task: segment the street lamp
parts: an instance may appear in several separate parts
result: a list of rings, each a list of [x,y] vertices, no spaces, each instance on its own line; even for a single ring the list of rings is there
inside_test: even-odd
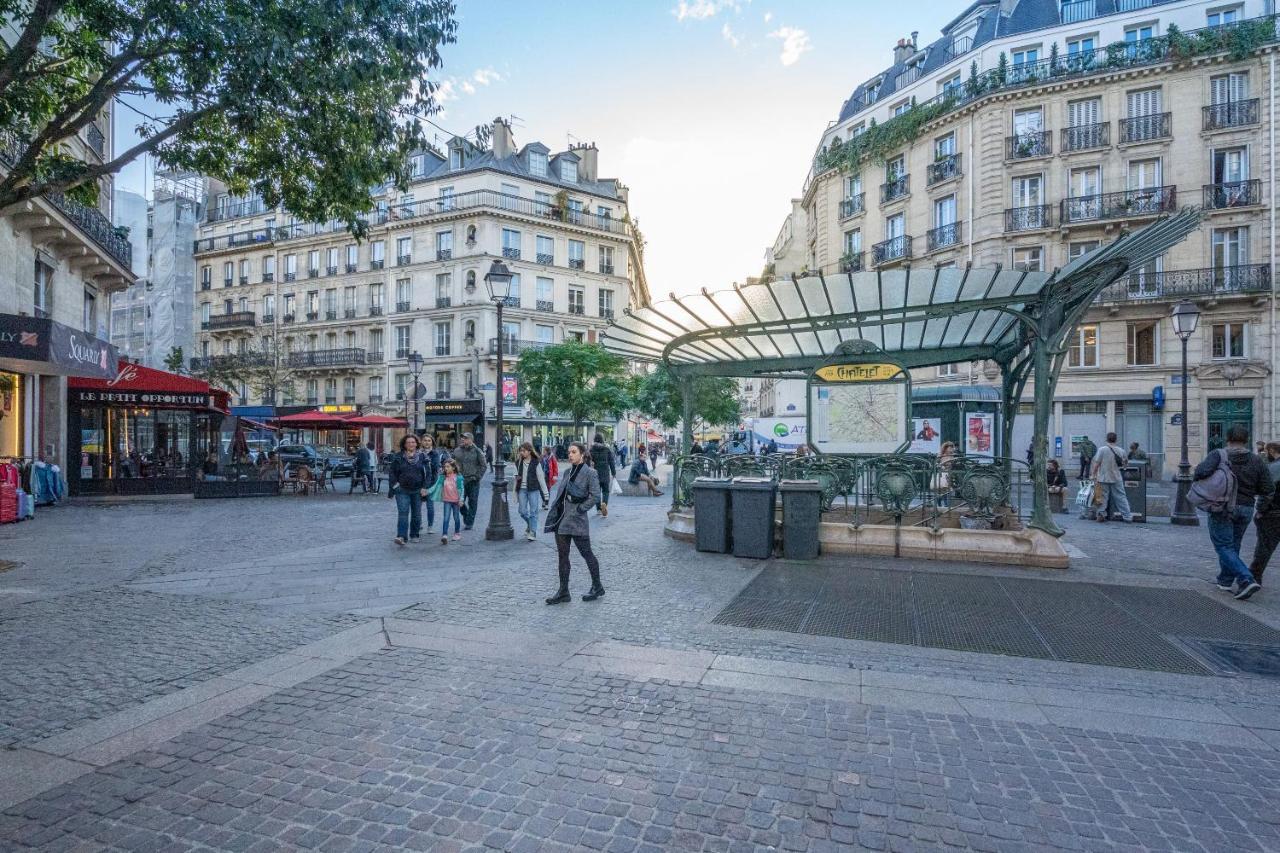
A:
[[[416,438],[418,434],[419,390],[419,378],[423,365],[423,357],[417,350],[413,350],[408,357],[408,365],[412,373],[413,381],[412,393],[413,403],[413,432]]]
[[[1181,456],[1177,478],[1176,500],[1171,523],[1179,525],[1198,526],[1199,520],[1194,508],[1189,504],[1188,495],[1192,480],[1188,452],[1188,341],[1196,329],[1200,313],[1194,303],[1184,300],[1174,306],[1171,316],[1174,331],[1181,341],[1182,368],[1181,373],[1182,399],[1181,428]]]
[[[513,531],[510,523],[504,458],[502,452],[504,401],[503,379],[504,375],[503,352],[504,337],[503,328],[503,308],[510,294],[513,276],[504,263],[495,259],[484,278],[490,299],[495,303],[497,310],[497,325],[498,329],[496,355],[497,365],[496,400],[496,423],[494,455],[495,466],[490,520],[485,533],[486,540],[509,540],[513,538]]]

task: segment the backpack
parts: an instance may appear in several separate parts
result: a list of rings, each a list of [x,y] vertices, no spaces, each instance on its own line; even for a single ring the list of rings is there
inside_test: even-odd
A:
[[[1232,512],[1236,506],[1237,478],[1229,463],[1228,455],[1225,450],[1220,449],[1216,451],[1219,455],[1218,466],[1210,476],[1192,484],[1188,493],[1188,501],[1195,507],[1213,514]]]

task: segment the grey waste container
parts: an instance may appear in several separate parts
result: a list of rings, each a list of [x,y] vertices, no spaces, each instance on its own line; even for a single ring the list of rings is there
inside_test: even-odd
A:
[[[732,521],[731,528],[732,552],[735,556],[758,559],[766,559],[772,556],[775,522],[776,485],[771,479],[756,477],[739,477],[733,479],[729,486]]]
[[[820,555],[819,530],[822,497],[821,483],[809,480],[784,480],[779,484],[782,506],[782,554],[784,558],[795,560],[814,560]]]
[[[1144,464],[1127,465],[1122,468],[1122,474],[1125,490],[1130,506],[1134,521],[1145,522],[1147,518],[1147,481],[1148,467],[1145,463]]]
[[[695,479],[691,487],[693,499],[696,550],[717,553],[728,553],[730,549],[730,514],[729,479],[700,477]]]

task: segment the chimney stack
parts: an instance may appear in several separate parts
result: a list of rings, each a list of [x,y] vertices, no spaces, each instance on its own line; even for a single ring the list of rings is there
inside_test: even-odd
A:
[[[597,181],[597,175],[598,151],[595,142],[572,147],[568,150],[580,156],[579,171],[579,179],[586,181]]]
[[[906,39],[899,39],[893,51],[894,64],[898,64],[905,61],[915,54],[916,50],[914,43]]]
[[[499,159],[508,157],[515,153],[515,145],[513,133],[508,123],[502,117],[494,118],[491,136],[491,143],[493,155]]]

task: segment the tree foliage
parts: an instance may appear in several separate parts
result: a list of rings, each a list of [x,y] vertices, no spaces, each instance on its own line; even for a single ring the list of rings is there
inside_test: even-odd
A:
[[[579,438],[583,421],[619,416],[631,406],[631,378],[626,371],[626,362],[599,345],[575,341],[566,341],[540,350],[528,350],[521,354],[516,371],[522,383],[524,397],[541,413],[565,413],[573,419],[573,435]]]
[[[238,394],[243,386],[249,395],[265,399],[272,405],[279,404],[281,392],[292,385],[297,372],[289,363],[287,355],[263,343],[261,351],[249,351],[232,355],[207,358],[200,361],[198,369],[193,369],[191,374],[215,387]]]
[[[236,194],[258,193],[270,207],[282,202],[301,220],[341,219],[361,234],[361,215],[372,207],[371,189],[388,180],[406,187],[411,152],[425,143],[421,118],[435,111],[434,84],[425,76],[440,65],[439,46],[454,41],[453,0],[255,0],[205,0],[178,4],[165,0],[0,0],[0,20],[10,21],[18,37],[0,45],[0,123],[19,156],[0,183],[0,212],[21,201],[59,191],[90,205],[96,200],[97,180],[147,152],[167,166],[216,176]],[[117,98],[161,114],[137,120],[140,142],[103,163],[78,160],[67,146]]]
[[[185,362],[183,348],[179,346],[174,346],[164,358],[164,365],[167,370],[174,373],[183,373],[185,368]]]
[[[654,371],[640,379],[635,395],[634,406],[639,411],[672,427],[683,419],[684,395],[681,384],[665,365],[658,365]],[[734,379],[719,377],[697,377],[692,380],[693,415],[695,422],[700,421],[710,426],[735,425],[742,417]]]

